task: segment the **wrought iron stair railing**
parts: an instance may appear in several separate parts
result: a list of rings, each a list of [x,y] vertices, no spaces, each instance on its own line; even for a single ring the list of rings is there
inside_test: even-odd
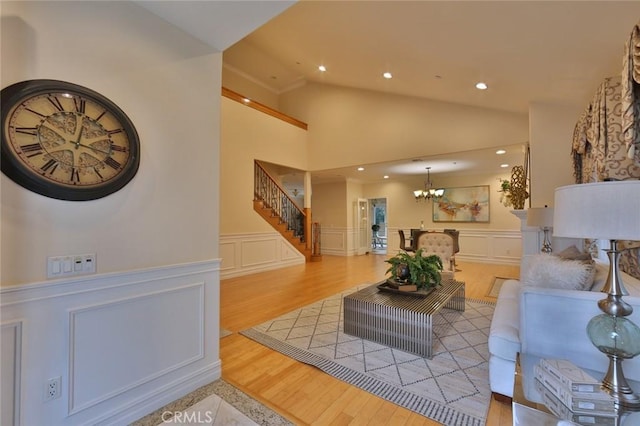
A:
[[[286,224],[287,229],[293,232],[293,235],[302,242],[307,241],[305,229],[306,214],[260,164],[257,160],[254,163],[254,200],[262,202],[265,208],[270,209],[272,216],[278,217],[280,222]]]

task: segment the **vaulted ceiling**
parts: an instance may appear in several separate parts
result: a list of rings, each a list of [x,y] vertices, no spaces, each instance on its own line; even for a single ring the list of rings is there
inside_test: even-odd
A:
[[[137,2],[215,48],[224,50],[223,65],[278,95],[310,81],[504,110],[526,114],[531,103],[556,103],[586,106],[603,78],[621,73],[624,45],[633,27],[640,19],[640,1],[265,1],[180,1],[158,2],[142,0]],[[364,177],[347,168],[324,172],[326,178]],[[368,165],[368,171],[378,177],[391,167],[402,167],[402,163]],[[442,161],[464,161],[475,153],[462,153]],[[495,163],[494,151],[488,150],[479,157]],[[481,91],[474,87],[479,80],[485,82],[489,89]],[[518,149],[509,149],[519,160],[522,155]],[[382,72],[392,72],[393,79],[382,78]],[[327,67],[325,73],[318,70],[319,64]],[[513,162],[513,158],[503,157],[500,161]],[[234,16],[243,17],[240,26]],[[486,167],[475,161],[475,168]]]
[[[530,102],[569,102],[586,103],[604,77],[621,73],[624,44],[640,16],[640,1],[299,1],[224,52],[224,62],[279,94],[308,81],[312,81],[526,113]],[[479,80],[488,84],[488,90],[480,91],[474,87]],[[392,80],[383,79],[382,72],[392,72]],[[317,69],[321,64],[327,67],[326,73]]]

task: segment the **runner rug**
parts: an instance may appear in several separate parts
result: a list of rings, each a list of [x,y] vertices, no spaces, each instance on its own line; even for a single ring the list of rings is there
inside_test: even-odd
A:
[[[270,348],[302,362],[312,365],[337,378],[403,407],[446,425],[457,426],[481,426],[485,424],[491,396],[489,385],[488,364],[489,357],[487,343],[494,304],[490,302],[467,300],[464,312],[443,309],[433,318],[434,342],[434,356],[429,359],[352,336],[343,333],[343,296],[372,284],[364,284],[283,315],[240,333]]]

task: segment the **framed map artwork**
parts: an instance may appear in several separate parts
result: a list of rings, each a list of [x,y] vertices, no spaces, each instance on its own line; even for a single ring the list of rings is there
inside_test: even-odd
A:
[[[433,222],[473,222],[484,223],[489,222],[489,199],[490,185],[480,186],[446,188],[442,197],[433,200],[433,214],[432,218]]]

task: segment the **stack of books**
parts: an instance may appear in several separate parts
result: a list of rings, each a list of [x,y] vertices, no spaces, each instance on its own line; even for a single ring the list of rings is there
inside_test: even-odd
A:
[[[536,389],[542,397],[544,403],[557,417],[581,424],[608,425],[615,425],[617,413],[613,398],[606,392],[601,389],[601,383],[568,360],[552,359],[541,359],[538,365],[533,368],[536,380]]]

